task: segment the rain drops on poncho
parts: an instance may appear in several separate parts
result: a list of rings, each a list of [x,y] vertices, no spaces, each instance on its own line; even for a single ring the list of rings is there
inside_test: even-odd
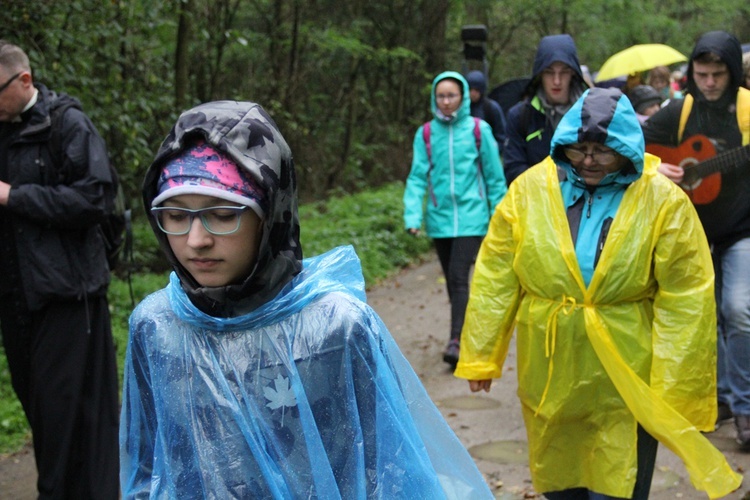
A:
[[[124,498],[180,498],[194,495],[210,498],[413,498],[416,491],[425,498],[493,498],[472,460],[435,407],[379,317],[366,305],[359,262],[351,247],[342,247],[322,256],[305,261],[304,270],[274,300],[252,313],[229,320],[207,316],[190,303],[173,273],[169,287],[148,297],[133,313],[127,360],[122,419],[122,483]]]

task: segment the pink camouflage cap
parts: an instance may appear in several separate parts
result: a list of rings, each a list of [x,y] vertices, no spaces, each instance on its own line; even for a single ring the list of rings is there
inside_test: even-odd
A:
[[[163,168],[157,184],[157,195],[152,202],[153,208],[172,197],[184,194],[197,194],[215,197],[250,207],[263,219],[267,209],[267,198],[263,189],[228,156],[216,150],[205,142],[201,141],[183,150],[178,156],[170,159]]]

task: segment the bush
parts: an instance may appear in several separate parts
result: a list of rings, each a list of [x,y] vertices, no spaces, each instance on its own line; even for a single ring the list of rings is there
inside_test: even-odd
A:
[[[324,201],[300,206],[301,234],[302,246],[305,257],[317,255],[340,245],[352,244],[362,262],[363,273],[368,287],[397,270],[419,259],[431,248],[431,242],[428,238],[411,236],[405,231],[402,218],[403,210],[402,200],[404,187],[402,182],[395,182],[376,189],[348,196],[334,198]]]

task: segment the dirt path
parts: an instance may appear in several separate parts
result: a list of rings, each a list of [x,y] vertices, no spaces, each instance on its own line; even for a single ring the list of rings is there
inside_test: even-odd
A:
[[[439,264],[434,257],[423,264],[410,268],[368,292],[368,301],[382,318],[450,425],[475,458],[478,466],[499,499],[512,500],[535,497],[531,486],[526,455],[526,437],[516,392],[515,366],[515,345],[513,341],[505,367],[506,376],[493,384],[492,392],[487,395],[471,395],[465,381],[456,379],[441,359],[441,351],[447,339],[449,319],[449,305]],[[693,489],[684,466],[669,450],[660,446],[651,494],[651,500],[702,499],[707,497]],[[35,486],[36,477],[33,454],[28,447],[13,456],[0,457],[0,500],[29,500],[36,497]],[[735,444],[731,425],[724,425],[716,432],[706,435],[725,455],[734,469],[748,476],[750,469],[750,454],[740,452]],[[750,485],[747,480],[742,488],[726,498],[731,500],[750,499]]]
[[[18,453],[11,455],[4,455],[0,456],[0,499],[5,500],[31,500],[36,498],[36,478],[37,476],[33,454],[33,450],[30,446],[26,446]]]

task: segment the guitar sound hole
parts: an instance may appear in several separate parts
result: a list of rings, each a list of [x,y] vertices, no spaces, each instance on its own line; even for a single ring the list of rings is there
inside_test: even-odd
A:
[[[692,149],[697,152],[700,152],[702,149],[703,145],[701,141],[696,141],[692,142]]]

